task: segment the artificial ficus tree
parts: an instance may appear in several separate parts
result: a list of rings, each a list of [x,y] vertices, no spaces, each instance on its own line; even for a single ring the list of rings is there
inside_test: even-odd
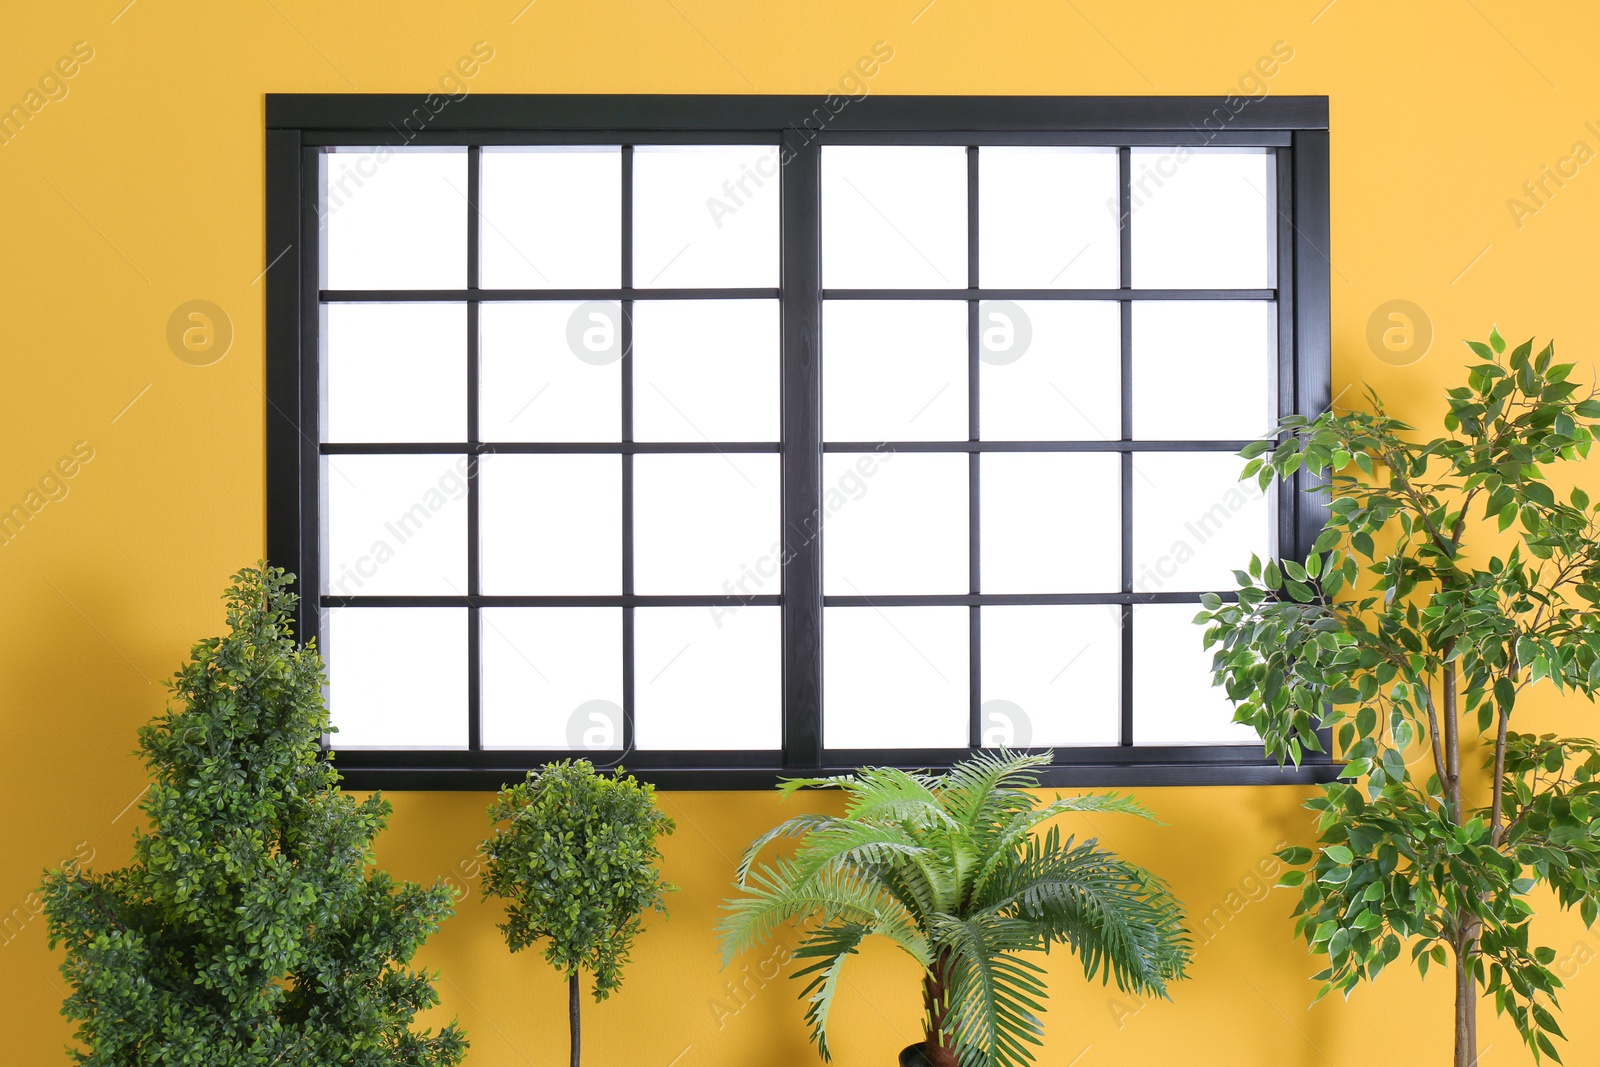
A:
[[[554,762],[529,773],[525,780],[500,791],[487,813],[498,826],[480,849],[486,857],[484,895],[506,900],[506,921],[499,925],[512,952],[543,942],[545,959],[569,980],[570,1067],[580,1067],[580,971],[592,974],[594,1001],[601,1002],[620,986],[631,945],[642,929],[643,912],[652,909],[665,913],[664,894],[675,889],[660,875],[657,837],[673,833],[676,824],[656,807],[653,787],[622,773],[598,773],[588,760]]]
[[[226,596],[228,635],[199,642],[169,686],[179,705],[139,731],[139,746],[153,779],[141,803],[151,828],[137,833],[131,865],[108,873],[74,868],[49,872],[43,888],[51,944],[67,946],[62,972],[72,989],[61,1012],[78,1023],[74,1061],[93,1067],[285,1067],[290,1064],[338,1064],[350,1067],[455,1067],[468,1045],[454,1023],[436,1033],[413,1030],[414,1016],[439,1002],[430,975],[408,968],[415,951],[452,911],[453,894],[442,882],[425,888],[371,869],[373,839],[385,827],[390,807],[378,794],[361,801],[338,790],[336,773],[320,743],[331,727],[322,692],[326,678],[317,651],[292,639],[292,575],[260,565],[237,573]]]
[[[1238,577],[1237,603],[1208,594],[1201,615],[1218,682],[1280,763],[1325,748],[1318,731],[1331,729],[1343,772],[1311,800],[1320,847],[1279,852],[1292,867],[1280,884],[1301,887],[1296,932],[1328,960],[1318,997],[1374,978],[1406,951],[1424,975],[1432,965],[1454,965],[1456,1067],[1477,1065],[1477,1003],[1484,994],[1513,1022],[1534,1055],[1559,1060],[1555,952],[1531,942],[1529,894],[1539,885],[1593,924],[1600,895],[1600,753],[1593,741],[1511,730],[1524,691],[1537,684],[1591,698],[1600,685],[1600,513],[1582,487],[1558,498],[1548,472],[1589,456],[1600,402],[1569,379],[1574,368],[1528,342],[1510,351],[1496,330],[1486,343],[1472,341],[1465,386],[1448,390],[1443,436],[1427,438],[1391,416],[1371,393],[1372,411],[1285,417],[1274,440],[1251,444],[1244,473],[1264,486],[1302,470],[1332,477],[1329,520],[1305,561],[1252,562]]]

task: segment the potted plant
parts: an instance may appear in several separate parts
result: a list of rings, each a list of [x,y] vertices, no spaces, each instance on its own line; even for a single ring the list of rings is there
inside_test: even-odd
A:
[[[1454,965],[1456,1067],[1477,1065],[1476,1009],[1484,993],[1513,1022],[1534,1055],[1557,1059],[1555,950],[1530,945],[1531,893],[1541,884],[1592,925],[1600,898],[1600,750],[1591,740],[1512,731],[1511,721],[1530,685],[1593,697],[1600,688],[1600,514],[1580,487],[1560,498],[1549,482],[1549,468],[1588,457],[1600,404],[1569,379],[1574,365],[1555,362],[1553,345],[1535,354],[1532,340],[1511,350],[1497,332],[1468,346],[1476,356],[1463,386],[1447,392],[1443,436],[1418,435],[1371,396],[1371,411],[1283,419],[1276,439],[1250,445],[1244,475],[1267,483],[1302,470],[1332,473],[1330,519],[1305,561],[1253,562],[1238,575],[1237,603],[1210,596],[1201,615],[1219,682],[1280,763],[1324,748],[1319,732],[1330,728],[1344,768],[1307,806],[1316,812],[1317,850],[1294,846],[1278,855],[1293,866],[1281,883],[1301,887],[1296,933],[1328,961],[1318,996],[1372,979],[1405,952],[1425,975],[1431,965]],[[1479,780],[1463,770],[1476,756],[1489,772]]]
[[[878,767],[839,777],[789,780],[781,788],[782,797],[808,787],[834,787],[845,793],[844,815],[806,814],[787,820],[753,842],[736,874],[740,895],[728,901],[721,925],[723,963],[769,938],[781,924],[800,927],[796,978],[805,978],[806,1019],[823,1060],[832,1060],[826,1029],[843,964],[866,937],[879,934],[901,948],[921,965],[925,1040],[901,1053],[901,1063],[949,1067],[1018,1067],[1031,1061],[1046,993],[1041,966],[1025,955],[1063,944],[1078,955],[1087,975],[1145,994],[1166,996],[1167,982],[1183,976],[1191,953],[1182,908],[1155,876],[1089,840],[1064,839],[1052,820],[1071,812],[1119,812],[1154,818],[1132,799],[1113,795],[1058,796],[1041,805],[1029,789],[1051,756],[1001,753],[977,755],[941,775]],[[800,839],[792,855],[757,865],[757,857],[769,843],[786,836]]]
[[[482,846],[485,862],[484,894],[506,900],[506,920],[500,927],[513,953],[543,940],[545,960],[567,977],[569,992],[570,1064],[578,1067],[580,1060],[580,970],[588,970],[593,977],[593,998],[600,1003],[619,987],[631,944],[642,928],[642,914],[649,908],[665,913],[664,894],[676,888],[661,879],[657,838],[672,833],[676,825],[655,806],[653,787],[622,773],[599,774],[589,761],[561,761],[529,773],[524,781],[501,790],[487,814],[498,826]]]
[[[427,889],[371,869],[373,840],[386,824],[390,806],[377,794],[361,802],[342,792],[320,740],[332,729],[322,695],[325,672],[315,648],[296,645],[291,634],[292,575],[260,565],[236,573],[226,597],[229,634],[196,643],[189,662],[168,685],[180,704],[139,731],[139,746],[153,779],[141,803],[151,829],[136,832],[133,861],[124,869],[102,873],[70,868],[49,872],[43,890],[51,945],[66,944],[63,974],[72,988],[61,1012],[78,1023],[76,1061],[94,1067],[165,1064],[265,1067],[292,1064],[446,1067],[459,1063],[468,1044],[453,1022],[436,1033],[412,1030],[414,1014],[439,1002],[429,975],[408,969],[414,953],[452,911],[452,892],[440,882]]]

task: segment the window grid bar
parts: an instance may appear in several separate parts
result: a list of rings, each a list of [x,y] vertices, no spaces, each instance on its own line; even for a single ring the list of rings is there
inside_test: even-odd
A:
[[[777,299],[777,290],[769,288],[636,288],[629,284],[614,288],[560,289],[488,289],[472,286],[461,289],[407,289],[319,290],[321,303],[490,302],[567,302],[647,300],[773,299]]]
[[[1123,602],[1120,627],[1121,669],[1119,742],[1121,746],[1132,747],[1134,742],[1134,663],[1133,603]],[[1132,291],[1131,236],[1131,147],[1118,147],[1119,282],[1124,290]],[[1121,545],[1121,587],[1124,594],[1132,594],[1133,587],[1133,451],[1124,449],[1120,455]],[[1119,357],[1120,361],[1120,436],[1125,443],[1133,439],[1132,354],[1132,301],[1125,300],[1120,303]]]
[[[323,608],[446,607],[708,607],[782,606],[783,594],[664,594],[522,595],[518,594],[436,595],[323,594],[317,601]],[[972,594],[968,593],[918,594],[828,595],[822,598],[826,606],[982,606],[1198,603],[1207,592],[1214,592],[1226,602],[1236,597],[1234,593],[1213,591],[1163,591],[1151,593],[1110,591],[1093,593]]]
[[[323,289],[316,291],[320,303],[493,302],[571,302],[641,300],[685,300],[778,299],[779,290],[771,288],[637,288],[630,284],[615,288],[563,289],[486,289],[474,286],[460,289]],[[875,288],[823,290],[823,300],[941,300],[1088,301],[1170,300],[1177,301],[1268,301],[1278,299],[1279,287],[1236,289],[1139,289],[1125,284],[1117,288],[1090,289],[948,288]]]
[[[633,218],[634,147],[625,143],[620,150],[621,182],[620,269],[621,293],[633,292]],[[630,602],[622,607],[622,640],[623,752],[632,751],[635,739],[635,610]],[[621,454],[622,593],[629,598],[634,594],[634,468],[632,451]],[[621,439],[631,443],[633,435],[633,361],[632,299],[622,299],[618,341],[622,347],[620,365]]]
[[[317,446],[321,455],[512,454],[658,454],[781,453],[783,444],[772,442],[476,442],[323,442]],[[1144,452],[1239,451],[1254,439],[1169,440],[1031,440],[943,441],[838,441],[825,443],[823,450],[830,453],[919,452]]]
[[[481,616],[477,607],[467,609],[468,750],[479,750],[482,746]],[[481,240],[481,150],[476,146],[467,148],[467,285],[475,289],[479,283]],[[474,458],[467,465],[467,593],[473,595],[481,594],[481,501],[480,462]],[[479,305],[470,303],[466,309],[467,438],[475,448],[480,435],[479,408],[480,355]]]
[[[967,174],[967,257],[969,292],[981,292],[980,263],[979,194],[980,166],[979,147],[968,144],[966,152]],[[976,748],[982,741],[982,718],[981,609],[975,605],[969,609],[969,744]],[[976,297],[969,297],[967,304],[967,327],[968,421],[969,443],[980,439],[980,376],[979,372],[980,304]],[[980,547],[981,529],[980,452],[974,450],[969,453],[969,591],[975,595],[981,592],[981,562]]]
[[[775,606],[780,602],[780,594],[743,595],[735,594],[561,594],[490,594],[468,595],[445,594],[389,595],[358,595],[324,594],[318,601],[325,607],[621,607],[644,606],[648,607]]]
[[[825,291],[823,299],[846,300],[947,300],[1090,301],[1103,302],[1153,300],[1188,301],[1262,301],[1276,299],[1277,288],[1225,289],[1144,289],[1125,284],[1117,288],[1081,289],[955,288],[943,289],[842,289]]]

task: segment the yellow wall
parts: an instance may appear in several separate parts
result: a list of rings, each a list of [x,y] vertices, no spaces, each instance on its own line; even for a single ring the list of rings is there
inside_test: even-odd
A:
[[[161,683],[196,638],[220,629],[219,593],[229,573],[263,553],[262,100],[266,91],[423,92],[481,40],[495,49],[473,91],[824,93],[881,39],[895,52],[871,86],[878,93],[1220,94],[1231,90],[1281,40],[1294,48],[1269,90],[1332,97],[1334,389],[1367,381],[1429,426],[1463,359],[1455,338],[1483,335],[1496,318],[1509,336],[1552,335],[1587,365],[1597,339],[1592,290],[1600,179],[1583,168],[1537,210],[1513,214],[1506,201],[1583,143],[1600,149],[1600,79],[1591,56],[1600,16],[1576,2],[1528,11],[1509,0],[1222,2],[827,0],[781,6],[749,0],[512,0],[467,4],[95,0],[94,4],[12,4],[0,40],[0,107],[19,101],[81,40],[94,54],[0,153],[1,511],[22,500],[78,441],[94,454],[0,553],[0,921],[0,1011],[9,1063],[62,1063],[61,985],[29,895],[43,867],[90,852],[95,866],[125,862],[143,780],[132,731],[162,707]],[[1085,985],[1063,957],[1048,1022],[1048,1064],[1355,1065],[1381,1049],[1395,1062],[1446,1062],[1448,985],[1396,971],[1352,999],[1307,1009],[1314,966],[1289,936],[1287,895],[1255,892],[1255,866],[1281,840],[1307,837],[1298,789],[1147,789],[1144,798],[1172,823],[1161,830],[1100,818],[1105,838],[1170,877],[1197,914],[1213,913],[1190,984],[1148,1008]],[[737,1014],[714,963],[709,928],[738,848],[780,813],[770,797],[694,793],[663,798],[681,828],[667,845],[667,874],[685,890],[640,944],[624,991],[588,1014],[590,1062],[692,1067],[811,1064],[791,983],[752,984]],[[555,1064],[564,1053],[561,985],[538,959],[507,957],[465,862],[484,827],[482,794],[401,794],[379,858],[406,878],[456,877],[473,893],[423,957],[441,970],[445,1010],[462,1018],[479,1067]],[[841,1063],[884,1065],[916,1034],[913,977],[902,962],[868,952],[854,969],[836,1015]],[[1541,927],[1571,979],[1564,1024],[1577,1045],[1568,1062],[1592,1061],[1600,1020],[1600,937],[1557,915]],[[169,313],[193,298],[219,303],[236,328],[231,352],[212,367],[181,363],[163,338]],[[1393,298],[1422,305],[1438,331],[1432,352],[1409,367],[1380,362],[1364,339],[1370,313]],[[1514,1034],[1485,1016],[1487,1065],[1524,1062]],[[1588,704],[1536,712],[1579,733],[1593,731]]]

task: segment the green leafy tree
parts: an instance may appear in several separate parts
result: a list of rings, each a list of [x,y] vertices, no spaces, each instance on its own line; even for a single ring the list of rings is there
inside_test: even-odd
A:
[[[407,969],[415,952],[453,909],[450,890],[396,882],[372,867],[371,842],[386,824],[390,806],[377,795],[360,802],[338,790],[336,773],[319,746],[330,720],[322,696],[325,672],[314,647],[296,645],[291,634],[292,577],[263,565],[237,573],[226,596],[228,635],[201,641],[169,685],[180,706],[139,730],[140,749],[153,778],[142,804],[151,829],[137,832],[131,865],[106,873],[67,869],[49,872],[43,890],[51,944],[67,948],[62,971],[72,988],[62,1013],[78,1022],[76,1062],[94,1067],[286,1067],[291,1064],[337,1064],[343,1067],[445,1067],[459,1063],[467,1043],[453,1023],[436,1034],[411,1029],[415,1014],[439,1002],[429,975]]]
[[[844,962],[869,935],[880,935],[897,945],[923,967],[924,1056],[935,1067],[1022,1067],[1040,1041],[1045,984],[1043,967],[1023,955],[1065,945],[1078,956],[1089,979],[1115,980],[1119,988],[1165,997],[1168,981],[1182,977],[1191,954],[1181,907],[1157,877],[1096,844],[1062,837],[1059,827],[1044,825],[1070,812],[1117,812],[1154,818],[1131,799],[1110,795],[1060,797],[1040,805],[1028,789],[1038,784],[1034,769],[1049,763],[1050,755],[980,754],[939,776],[867,767],[850,776],[790,780],[781,788],[784,797],[806,787],[835,787],[847,794],[844,816],[805,814],[781,823],[749,846],[737,873],[742,895],[727,902],[721,927],[724,964],[793,923],[802,930],[796,978],[805,978],[806,1019],[823,1060],[832,1060],[826,1029]],[[802,838],[792,855],[756,866],[756,858],[769,843],[784,837]]]
[[[1252,563],[1239,577],[1236,604],[1208,595],[1202,615],[1219,682],[1280,763],[1323,748],[1318,730],[1331,729],[1344,770],[1306,806],[1317,813],[1318,850],[1295,847],[1278,854],[1292,866],[1282,884],[1302,887],[1296,932],[1328,960],[1318,997],[1374,978],[1410,944],[1410,958],[1424,975],[1431,964],[1455,967],[1455,1065],[1477,1064],[1477,1003],[1486,994],[1513,1021],[1537,1061],[1542,1053],[1559,1062],[1555,951],[1530,945],[1531,892],[1541,884],[1592,924],[1600,897],[1600,749],[1590,740],[1512,732],[1510,723],[1526,688],[1540,684],[1593,698],[1600,682],[1600,514],[1581,488],[1560,500],[1546,478],[1550,467],[1588,457],[1600,404],[1569,379],[1574,365],[1556,363],[1552,345],[1535,354],[1532,340],[1510,351],[1496,330],[1487,343],[1473,342],[1465,386],[1448,390],[1443,436],[1423,438],[1371,398],[1372,411],[1282,419],[1277,439],[1247,447],[1244,477],[1288,478],[1301,469],[1331,476],[1331,518],[1307,559]],[[1487,777],[1462,771],[1479,755]],[[1469,552],[1469,536],[1482,534],[1486,544]]]
[[[665,913],[664,894],[677,888],[661,879],[657,837],[673,833],[676,824],[656,807],[653,788],[619,772],[613,775],[598,773],[589,761],[561,761],[529,773],[525,781],[500,791],[487,813],[499,825],[480,850],[486,856],[484,894],[506,900],[506,922],[499,925],[512,952],[544,941],[544,958],[569,980],[570,1065],[578,1067],[580,1060],[580,969],[592,973],[594,1001],[601,1002],[622,984],[622,970],[647,908]]]

